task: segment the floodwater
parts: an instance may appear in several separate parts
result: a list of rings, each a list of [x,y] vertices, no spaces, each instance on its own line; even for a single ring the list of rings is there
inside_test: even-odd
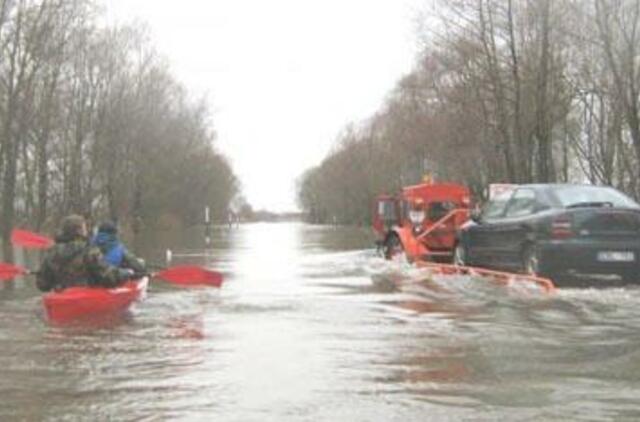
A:
[[[523,420],[640,420],[640,290],[633,288],[593,289],[563,289],[549,297],[530,285],[499,286],[481,279],[453,276],[430,277],[425,273],[377,258],[365,230],[283,224],[249,224],[233,230],[215,230],[212,249],[202,251],[202,242],[173,244],[175,261],[206,263],[225,272],[226,282],[221,290],[181,289],[155,282],[146,299],[125,316],[61,326],[52,325],[42,318],[38,293],[25,281],[0,291],[0,420],[113,420],[326,421]],[[161,256],[162,242],[156,242],[153,256]]]

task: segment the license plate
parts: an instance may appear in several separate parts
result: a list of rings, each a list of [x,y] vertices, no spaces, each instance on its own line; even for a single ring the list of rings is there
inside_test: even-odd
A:
[[[597,260],[603,262],[630,262],[635,261],[635,256],[634,252],[608,251],[603,251],[598,253]]]

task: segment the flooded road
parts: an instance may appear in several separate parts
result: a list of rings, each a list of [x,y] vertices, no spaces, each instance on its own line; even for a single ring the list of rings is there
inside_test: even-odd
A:
[[[597,289],[564,289],[549,297],[529,286],[511,289],[465,277],[427,277],[420,271],[385,262],[376,256],[365,231],[292,224],[257,224],[215,232],[213,249],[202,256],[198,245],[182,245],[174,251],[176,262],[206,263],[225,272],[226,283],[221,290],[190,290],[154,283],[146,301],[121,318],[69,326],[51,326],[41,318],[39,295],[28,282],[0,291],[0,420],[107,420],[342,421],[503,420],[638,420],[640,416],[640,290],[633,288]]]

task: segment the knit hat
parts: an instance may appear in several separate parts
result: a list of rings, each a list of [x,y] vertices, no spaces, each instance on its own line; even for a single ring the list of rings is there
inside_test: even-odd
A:
[[[80,215],[73,214],[66,217],[62,220],[61,227],[61,234],[66,237],[74,237],[80,235],[83,227],[86,223],[84,218]]]
[[[98,232],[100,233],[117,234],[118,230],[116,224],[110,221],[106,221],[102,223],[101,223],[98,228]]]

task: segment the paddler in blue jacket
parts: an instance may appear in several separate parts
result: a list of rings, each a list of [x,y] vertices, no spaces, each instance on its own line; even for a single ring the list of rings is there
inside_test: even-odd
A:
[[[118,231],[117,226],[113,223],[108,221],[100,224],[97,232],[92,240],[92,244],[98,247],[102,252],[107,263],[116,267],[132,269],[137,274],[146,274],[145,263],[127,250],[118,237]]]

